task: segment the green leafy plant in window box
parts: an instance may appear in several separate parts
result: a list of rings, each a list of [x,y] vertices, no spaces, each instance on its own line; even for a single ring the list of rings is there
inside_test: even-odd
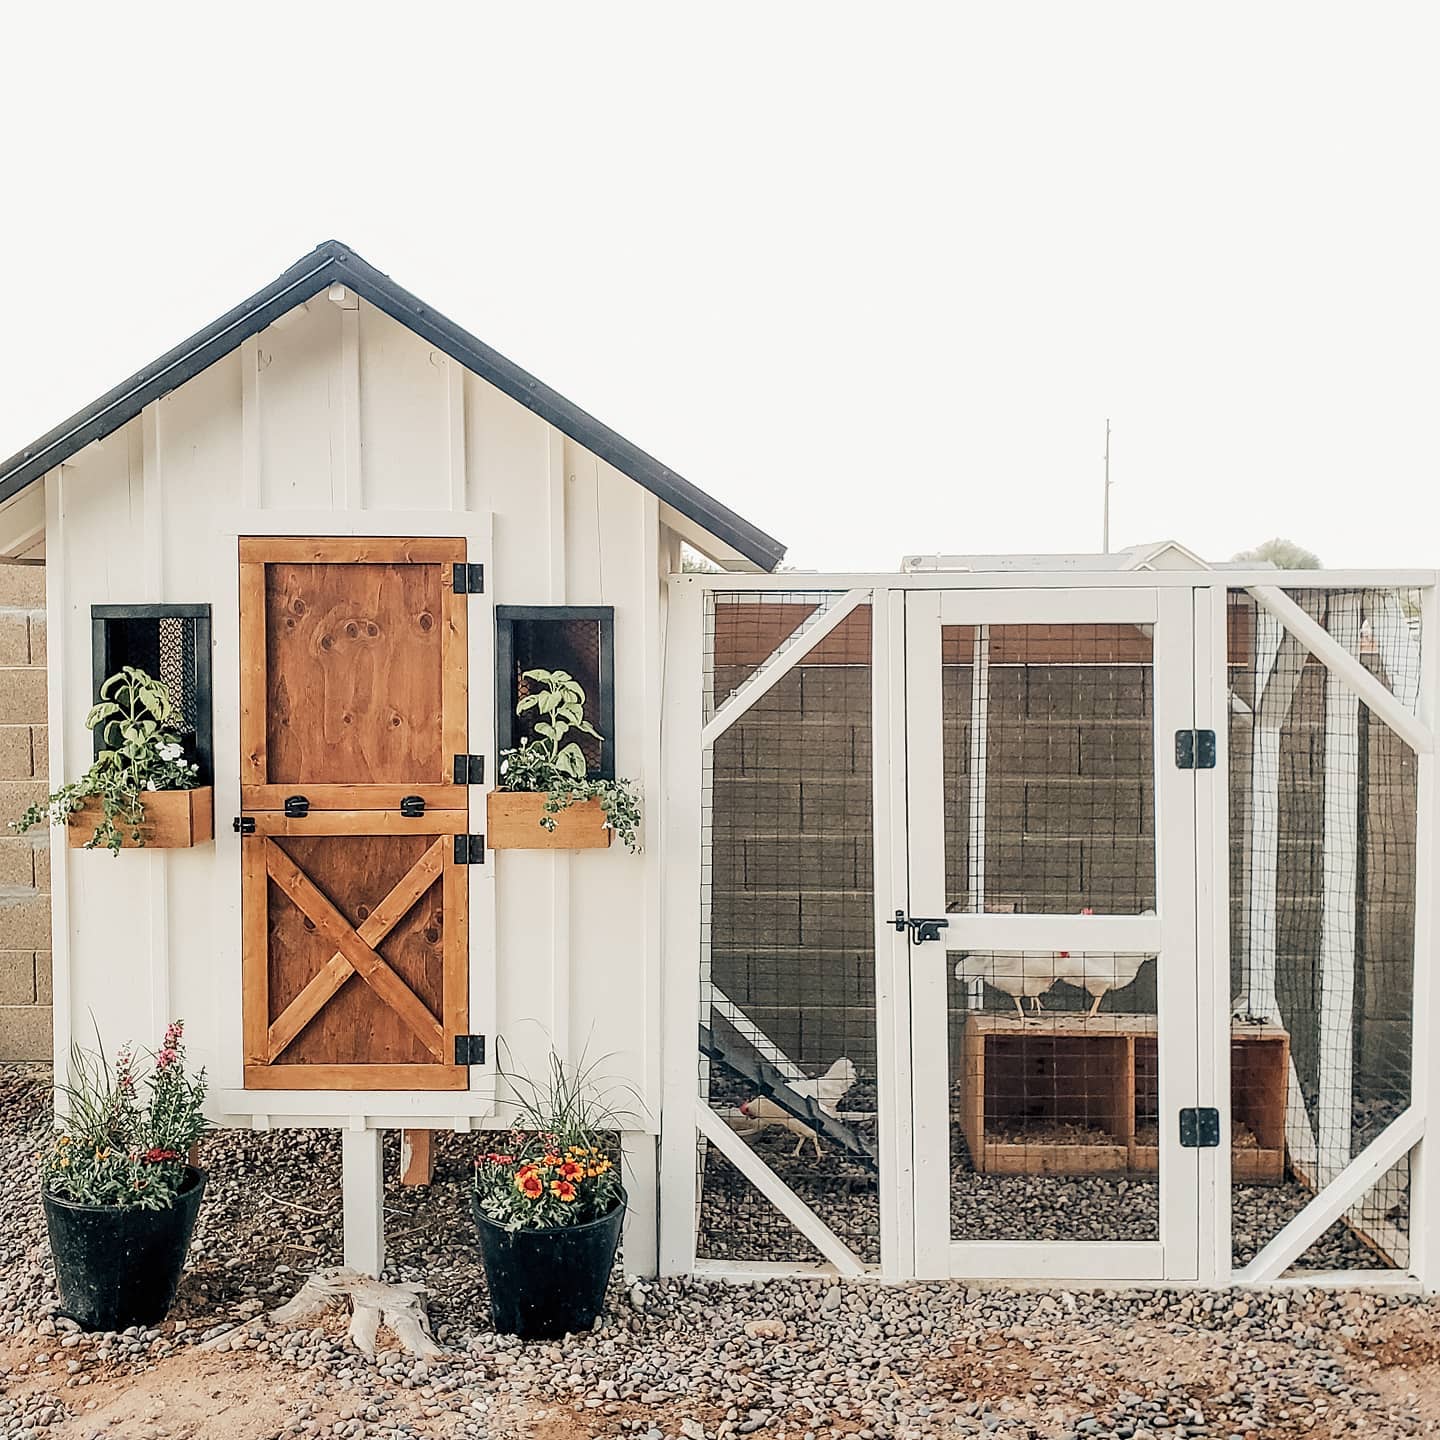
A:
[[[565,670],[530,669],[522,673],[538,687],[517,703],[516,715],[538,712],[533,736],[524,737],[518,747],[501,753],[499,790],[492,794],[489,843],[495,848],[559,845],[564,841],[518,836],[503,800],[496,803],[494,795],[544,794],[537,818],[538,825],[550,838],[559,836],[560,817],[578,807],[598,807],[605,832],[613,832],[633,854],[639,851],[640,802],[635,785],[630,780],[589,778],[587,763],[577,737],[582,735],[603,738],[584,716],[586,694],[581,684]],[[585,839],[579,843],[586,846],[596,842]],[[608,843],[608,834],[597,843]]]
[[[158,800],[167,792],[200,791],[198,766],[188,758],[177,726],[178,714],[168,687],[142,669],[128,665],[102,683],[99,702],[87,713],[86,728],[100,732],[102,747],[86,774],[54,791],[44,802],[30,807],[12,825],[19,834],[44,823],[82,828],[93,821],[93,831],[82,848],[106,848],[115,853],[125,846],[189,844],[208,837],[211,806],[197,807],[189,796],[179,807]],[[199,816],[203,816],[204,834],[197,834]],[[147,815],[147,803],[163,814]]]

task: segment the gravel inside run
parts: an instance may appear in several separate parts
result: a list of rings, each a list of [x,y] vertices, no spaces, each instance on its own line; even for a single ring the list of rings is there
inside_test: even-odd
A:
[[[339,1310],[313,1329],[281,1329],[264,1317],[313,1268],[340,1260],[338,1137],[313,1131],[223,1132],[204,1147],[211,1180],[185,1279],[172,1316],[158,1330],[83,1336],[56,1314],[32,1156],[49,1123],[48,1074],[37,1067],[0,1067],[0,1438],[15,1440],[109,1436],[280,1440],[284,1437],[638,1437],[642,1440],[713,1440],[740,1434],[771,1440],[914,1440],[934,1436],[1079,1437],[1440,1435],[1440,1305],[1408,1296],[1297,1290],[1271,1294],[1012,1290],[786,1279],[742,1286],[693,1281],[613,1283],[607,1313],[593,1333],[528,1347],[491,1333],[463,1190],[475,1137],[444,1135],[432,1187],[387,1192],[393,1278],[421,1279],[446,1360],[426,1363],[387,1349],[370,1363],[347,1343]]]

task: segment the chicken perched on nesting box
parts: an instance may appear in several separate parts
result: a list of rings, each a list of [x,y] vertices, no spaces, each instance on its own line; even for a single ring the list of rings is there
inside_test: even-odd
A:
[[[839,1102],[855,1083],[856,1071],[854,1063],[846,1056],[835,1061],[821,1078],[788,1081],[788,1089],[800,1096],[815,1100],[820,1110],[832,1118],[836,1117]],[[766,1097],[760,1096],[739,1105],[740,1113],[763,1128],[772,1124],[779,1125],[799,1137],[792,1155],[799,1156],[807,1137],[813,1142],[817,1159],[820,1155],[819,1139],[812,1128]]]
[[[968,981],[981,980],[1011,996],[1021,1020],[1027,1019],[1021,997],[1030,997],[1037,1016],[1041,1011],[1040,997],[1055,983],[1060,957],[1052,951],[1006,953],[992,952],[975,952],[959,955],[955,970],[957,978]]]
[[[1056,978],[1088,992],[1094,999],[1086,1018],[1095,1017],[1106,993],[1113,989],[1123,989],[1134,981],[1145,961],[1154,957],[1147,953],[1129,952],[1088,951],[1061,952],[1056,962]],[[1152,918],[1157,913],[1152,908],[1141,913]]]

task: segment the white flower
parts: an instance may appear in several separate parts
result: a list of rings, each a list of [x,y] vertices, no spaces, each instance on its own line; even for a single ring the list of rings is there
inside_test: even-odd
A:
[[[157,747],[160,758],[168,762],[179,760],[183,754],[183,747],[176,743],[162,743]]]

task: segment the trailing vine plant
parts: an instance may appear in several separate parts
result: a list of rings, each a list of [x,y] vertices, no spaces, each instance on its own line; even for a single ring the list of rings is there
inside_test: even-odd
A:
[[[540,687],[521,699],[516,707],[517,715],[538,711],[534,737],[523,737],[518,747],[502,753],[500,768],[502,788],[512,791],[543,792],[547,795],[540,826],[553,833],[557,815],[574,804],[593,799],[599,801],[607,825],[633,854],[639,851],[638,833],[640,810],[638,793],[632,781],[588,778],[585,756],[573,734],[604,738],[584,717],[585,690],[567,671],[534,669],[522,673]]]
[[[137,845],[144,845],[140,829],[144,816],[144,792],[193,789],[199,784],[198,765],[187,760],[177,727],[177,711],[167,686],[141,669],[127,665],[102,683],[99,702],[87,713],[86,727],[100,732],[102,747],[91,767],[77,780],[61,787],[42,802],[27,809],[11,826],[18,834],[44,823],[62,825],[92,797],[100,801],[101,814],[84,848],[104,847],[117,854],[127,836]]]

